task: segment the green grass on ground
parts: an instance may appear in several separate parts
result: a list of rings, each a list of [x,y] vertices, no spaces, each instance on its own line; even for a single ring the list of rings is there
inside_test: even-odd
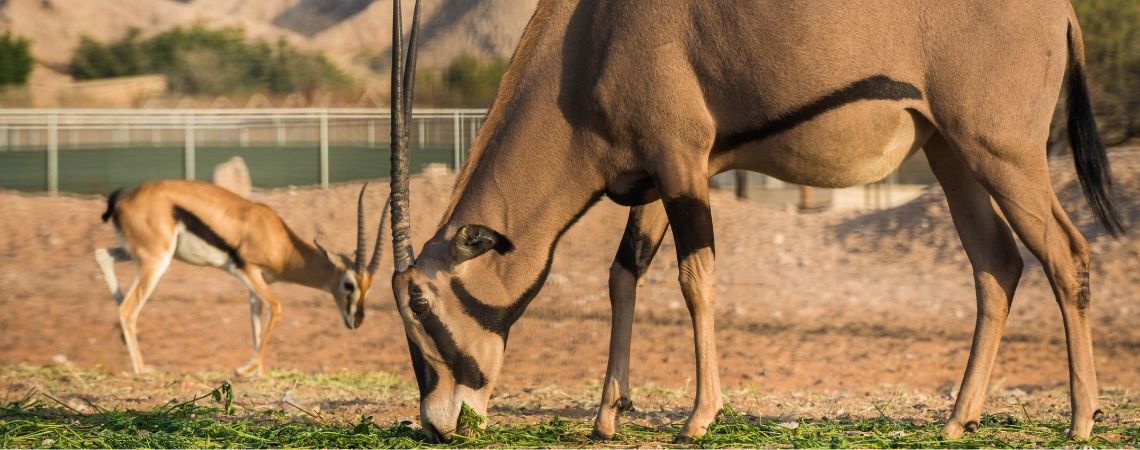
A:
[[[683,423],[689,398],[687,394],[642,387],[633,391],[642,400],[614,442],[589,441],[596,388],[574,389],[563,394],[537,389],[528,394],[506,394],[496,399],[489,426],[475,437],[459,437],[444,446],[429,444],[414,417],[418,396],[408,379],[388,373],[270,371],[259,379],[229,381],[230,375],[158,373],[136,376],[66,366],[0,366],[0,448],[54,448],[383,447],[668,447]],[[949,411],[914,402],[942,402],[938,399],[909,397],[889,398],[860,397],[836,410],[809,403],[813,392],[773,398],[726,392],[727,403],[755,412],[750,402],[775,405],[779,415],[740,413],[728,408],[695,447],[831,447],[886,448],[891,447],[964,448],[1053,447],[1140,448],[1140,425],[1136,413],[1140,406],[1129,391],[1106,390],[1101,402],[1109,418],[1095,427],[1092,440],[1076,441],[1065,439],[1065,392],[1043,392],[1014,408],[989,407],[1000,412],[983,417],[981,429],[958,440],[945,440],[940,436],[941,418]],[[869,414],[840,412],[847,408],[864,403],[874,405]],[[834,403],[839,396],[822,394],[823,402]]]

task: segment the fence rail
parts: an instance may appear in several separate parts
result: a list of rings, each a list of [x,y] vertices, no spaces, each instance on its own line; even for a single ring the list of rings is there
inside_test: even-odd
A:
[[[384,166],[389,145],[390,112],[385,109],[341,108],[291,109],[0,109],[0,188],[47,191],[53,193],[63,190],[86,192],[105,190],[111,184],[130,184],[144,179],[177,176],[189,179],[199,178],[198,167],[236,154],[262,160],[264,167],[253,167],[256,185],[307,184],[311,180],[326,188],[330,182],[371,177],[384,172],[364,171],[358,163],[375,168]],[[417,109],[412,112],[410,135],[414,163],[440,162],[455,168],[460,167],[467,150],[487,112],[482,109]],[[304,166],[314,166],[304,177]],[[132,149],[138,152],[122,153],[122,149]],[[133,170],[114,169],[122,165]],[[263,172],[260,184],[256,173]],[[176,150],[181,158],[171,157]],[[276,150],[276,158],[269,157]]]

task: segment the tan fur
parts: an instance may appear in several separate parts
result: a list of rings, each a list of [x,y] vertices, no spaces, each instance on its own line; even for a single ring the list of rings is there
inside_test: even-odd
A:
[[[329,254],[298,237],[269,206],[248,200],[215,185],[194,181],[170,180],[145,183],[121,196],[111,212],[114,224],[121,241],[122,247],[96,250],[96,259],[119,305],[121,326],[135,373],[142,372],[144,366],[137,340],[137,321],[139,313],[173,258],[192,264],[216,267],[231,273],[249,288],[254,351],[254,357],[237,372],[242,375],[260,375],[268,341],[280,314],[280,302],[268,286],[269,282],[282,281],[302,285],[332,293],[347,327],[356,328],[363,317],[363,301],[371,284],[371,273],[357,274],[350,267],[351,262],[346,256]],[[203,241],[191,231],[191,225],[177,222],[174,212],[177,207],[189,212],[234,250],[243,264],[239,266],[224,250],[214,246],[203,246]],[[138,262],[139,275],[124,297],[119,291],[111,262],[131,260]],[[269,307],[268,321],[262,331],[262,310],[266,303]],[[349,293],[344,286],[351,280],[353,288]]]
[[[1080,33],[1070,5],[1062,0],[923,2],[901,0],[705,2],[692,0],[634,1],[543,1],[528,27],[435,236],[424,247],[414,267],[394,277],[394,293],[412,344],[424,354],[417,364],[431,366],[439,375],[433,391],[422,392],[421,417],[433,436],[444,438],[453,431],[461,402],[484,413],[504,355],[500,334],[486,328],[494,311],[521,310],[543,280],[552,250],[564,230],[603,193],[635,205],[627,231],[628,242],[656,250],[668,218],[680,257],[678,277],[693,323],[697,365],[697,393],[693,411],[677,439],[684,441],[703,434],[721,406],[714,333],[715,257],[707,178],[724,170],[745,169],[812,186],[846,186],[878,180],[923,146],[947,194],[954,220],[975,270],[980,315],[958,402],[943,431],[952,438],[977,425],[999,339],[1022,265],[1014,249],[1011,229],[1042,262],[1056,293],[1068,338],[1072,396],[1072,436],[1086,437],[1099,410],[1087,300],[1088,245],[1063,212],[1050,186],[1044,149],[1065,70],[1083,66]],[[628,353],[633,304],[639,275],[616,263],[610,279],[614,313],[610,360],[594,435],[607,438],[617,431],[618,411],[628,393]],[[510,251],[493,250],[464,262],[450,260],[458,229],[476,225],[495,231],[512,244]],[[470,363],[444,359],[445,350],[474,360],[487,383],[477,390],[456,383],[474,375],[451,372]],[[408,306],[413,298],[428,302],[435,327],[445,327],[455,341],[453,349]],[[475,308],[452,287],[458,284],[482,306]],[[647,236],[629,238],[632,229]]]

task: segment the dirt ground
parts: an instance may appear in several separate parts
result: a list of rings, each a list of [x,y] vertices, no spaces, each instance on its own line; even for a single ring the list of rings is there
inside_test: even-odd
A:
[[[713,210],[717,236],[718,342],[725,391],[749,392],[771,412],[789,407],[788,402],[762,399],[811,399],[826,410],[836,396],[852,399],[908,391],[946,408],[964,370],[974,323],[975,305],[970,266],[960,248],[940,190],[935,186],[916,200],[895,209],[867,213],[839,212],[801,213],[768,208],[738,201],[729,192],[713,192]],[[129,362],[118,333],[116,308],[93,262],[92,249],[115,243],[112,228],[98,219],[106,204],[103,198],[0,193],[0,361],[0,365],[65,366],[111,373],[106,383],[128,378]],[[603,200],[563,237],[547,285],[512,331],[497,398],[556,391],[596,391],[605,374],[609,322],[606,284],[609,266],[625,221],[625,209]],[[252,352],[246,294],[238,281],[219,271],[175,263],[162,281],[140,318],[141,351],[148,365],[165,374],[227,373],[245,362]],[[388,290],[381,286],[371,292],[364,328],[351,332],[342,325],[329,294],[281,284],[273,286],[283,301],[283,317],[270,345],[267,367],[311,373],[385,371],[413,381],[405,339]],[[1140,242],[1135,233],[1115,241],[1097,232],[1066,158],[1053,162],[1054,184],[1065,206],[1093,244],[1092,309],[1099,380],[1106,391],[1128,392],[1140,389],[1140,309],[1135,293],[1140,284]],[[1068,381],[1064,331],[1048,282],[1033,257],[1023,251],[1027,262],[992,378],[993,391],[1004,398],[1042,393],[1066,411],[1063,391]],[[651,268],[638,305],[630,379],[643,393],[661,389],[691,398],[694,371],[691,328],[677,284],[674,248],[669,238]],[[300,236],[316,238],[327,247],[348,253],[353,245],[356,183],[323,189],[301,188],[254,192],[254,198],[275,208]],[[412,206],[416,249],[431,233],[447,203],[454,177],[447,174],[414,178]],[[1119,205],[1131,224],[1140,216],[1140,147],[1112,152]],[[377,213],[387,193],[386,183],[373,183],[366,199]],[[134,266],[116,266],[123,285],[134,279]],[[537,406],[557,412],[561,399]]]

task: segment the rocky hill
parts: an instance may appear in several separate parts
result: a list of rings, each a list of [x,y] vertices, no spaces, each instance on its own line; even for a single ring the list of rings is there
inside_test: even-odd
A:
[[[390,46],[392,0],[0,0],[0,28],[31,39],[35,56],[41,64],[58,72],[65,69],[72,51],[85,34],[101,41],[119,38],[131,27],[141,28],[147,35],[178,26],[204,24],[210,27],[241,26],[251,38],[284,39],[303,48],[323,50],[344,68],[359,78],[382,80],[387,76],[368,70],[368,62],[373,56],[389,54]],[[423,37],[420,61],[424,68],[441,67],[462,53],[483,57],[508,59],[538,0],[431,0],[423,3]],[[405,23],[410,21],[414,1],[404,1]]]

